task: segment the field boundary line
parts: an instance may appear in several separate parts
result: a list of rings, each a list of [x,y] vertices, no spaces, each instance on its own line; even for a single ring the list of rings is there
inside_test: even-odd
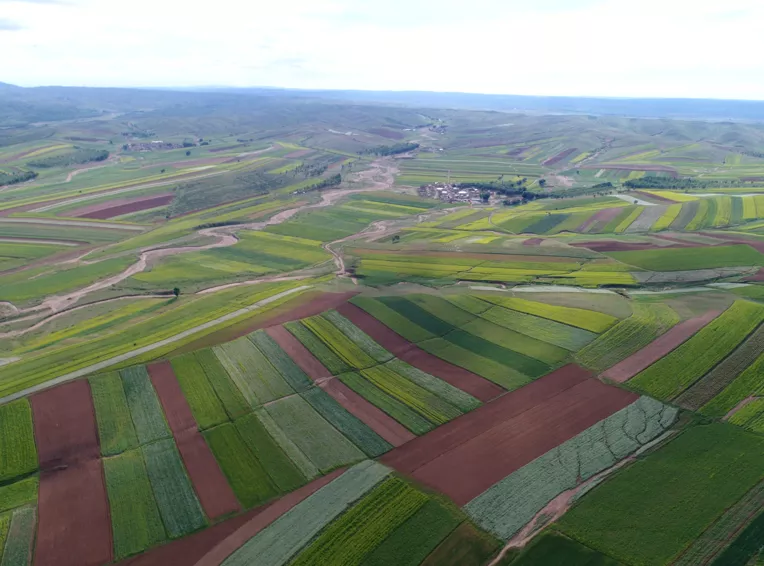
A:
[[[25,389],[4,397],[0,399],[0,406],[12,401],[66,382],[77,379],[130,359],[135,358],[144,354],[181,340],[194,334],[256,310],[291,294],[309,289],[313,285],[303,285],[298,287],[281,292],[243,308],[197,326],[165,339],[86,367],[63,375],[40,384]]]

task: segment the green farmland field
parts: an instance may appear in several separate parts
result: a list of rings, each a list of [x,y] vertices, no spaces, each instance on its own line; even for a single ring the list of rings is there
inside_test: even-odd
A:
[[[764,476],[764,439],[729,425],[717,424],[696,427],[682,434],[664,448],[637,462],[593,491],[563,517],[559,525],[563,532],[589,546],[626,563],[649,564],[663,564],[671,561],[714,520]]]
[[[764,256],[750,246],[741,244],[728,246],[693,248],[678,248],[659,250],[608,252],[609,256],[621,262],[652,271],[673,271],[744,266],[764,266]]]
[[[28,399],[22,399],[0,407],[0,453],[4,455],[0,463],[0,481],[5,482],[30,473],[36,470],[38,466],[32,419],[32,412]]]

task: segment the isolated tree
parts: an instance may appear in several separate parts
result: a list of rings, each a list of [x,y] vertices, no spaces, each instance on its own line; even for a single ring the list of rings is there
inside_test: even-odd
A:
[[[484,203],[488,203],[489,200],[491,195],[490,194],[489,192],[482,192],[480,196],[483,202]]]
[[[400,236],[398,235],[394,235],[392,239],[392,243],[398,243],[400,240]]]
[[[190,156],[191,155],[191,151],[189,150],[186,151],[186,156]]]
[[[539,179],[539,184],[541,187],[545,187],[546,185],[546,179]]]
[[[174,296],[177,298],[180,294],[181,291],[180,291],[179,287],[174,287],[173,292]]]
[[[160,173],[163,173],[161,174],[165,173],[165,169],[161,169]]]

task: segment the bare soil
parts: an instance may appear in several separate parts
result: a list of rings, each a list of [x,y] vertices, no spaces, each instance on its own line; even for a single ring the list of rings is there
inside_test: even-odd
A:
[[[35,394],[30,398],[31,402],[40,468],[44,470],[71,465],[99,458],[100,453],[94,409],[89,384],[86,380],[79,380]]]
[[[69,467],[41,472],[40,477],[38,507],[39,519],[35,544],[34,566],[100,566],[112,561],[111,521],[101,459],[95,459]]]
[[[503,478],[591,426],[636,400],[637,395],[585,377],[586,371],[570,364],[553,373],[551,390],[557,393],[527,402],[518,403],[515,396],[509,394],[443,426],[382,457],[382,461],[402,472],[408,472],[417,480],[447,495],[460,506],[465,504]],[[559,391],[559,384],[569,385],[576,380],[580,382]],[[515,392],[520,394],[546,377]],[[401,459],[398,452],[405,452],[410,458]]]
[[[175,197],[171,192],[159,195],[143,196],[131,198],[117,199],[84,207],[67,213],[68,216],[95,219],[107,219],[125,214],[146,210],[168,204]]]
[[[97,435],[97,428],[88,381],[80,380],[31,396],[35,435],[41,469],[38,507],[39,521],[34,566],[96,566],[109,562],[112,558],[111,522]]]

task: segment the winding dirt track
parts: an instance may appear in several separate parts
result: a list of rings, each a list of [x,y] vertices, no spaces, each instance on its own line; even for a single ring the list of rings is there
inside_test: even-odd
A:
[[[87,295],[106,289],[144,271],[164,257],[184,253],[198,252],[231,246],[239,242],[235,233],[241,230],[262,230],[269,226],[283,223],[299,213],[307,210],[321,208],[333,205],[340,199],[350,194],[390,187],[394,181],[394,166],[381,160],[372,165],[371,169],[358,174],[359,181],[368,186],[356,189],[336,189],[322,193],[320,203],[304,205],[282,211],[265,221],[246,224],[200,229],[197,234],[204,237],[215,238],[215,242],[201,246],[158,248],[154,246],[141,249],[138,261],[118,274],[69,293],[47,297],[40,305],[17,311],[22,314],[47,310],[53,315],[66,310]],[[208,293],[235,286],[271,281],[306,278],[308,276],[283,276],[266,277],[250,281],[228,284],[202,290],[200,294]],[[344,273],[344,263],[340,254],[331,249],[330,245],[369,233],[369,227],[358,233],[324,246],[332,255],[340,273]],[[375,227],[372,232],[380,230]]]

